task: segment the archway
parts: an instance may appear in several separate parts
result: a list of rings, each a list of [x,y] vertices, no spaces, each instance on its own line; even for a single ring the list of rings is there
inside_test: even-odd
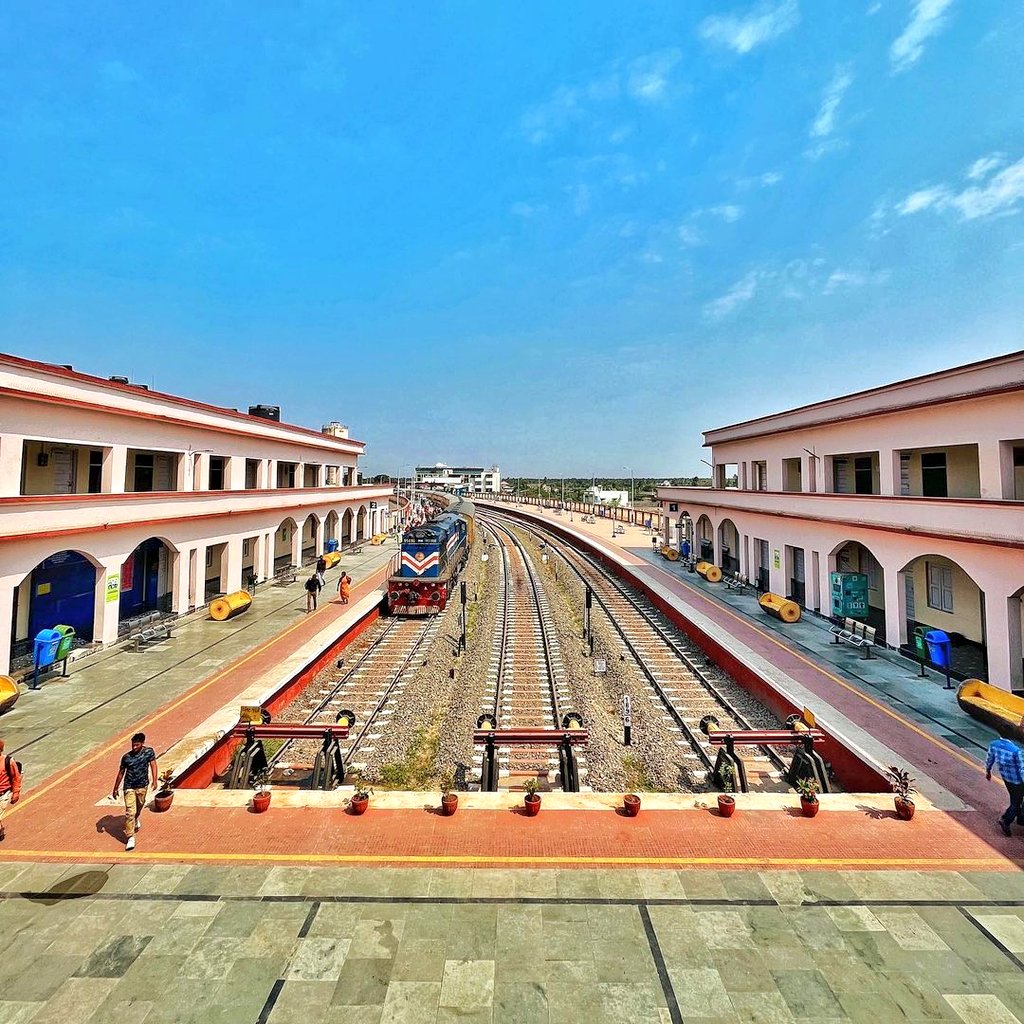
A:
[[[675,525],[675,537],[665,537],[666,545],[674,542],[676,547],[684,558],[692,554],[694,543],[694,523],[688,511],[682,511]]]
[[[740,561],[739,554],[740,542],[738,530],[732,520],[726,518],[719,524],[718,533],[720,555],[719,562],[721,568],[727,572],[738,573],[740,569]]]
[[[909,648],[912,655],[914,629],[941,630],[951,638],[951,670],[956,677],[987,679],[987,641],[984,596],[974,579],[952,559],[935,554],[922,554],[909,561],[899,572],[902,579],[901,595],[904,599],[904,614],[900,617],[906,631],[900,638],[901,646]]]
[[[1010,674],[1009,685],[1012,690],[1019,691],[1024,688],[1024,587],[1022,587],[1008,599],[1008,629]]]
[[[173,554],[177,550],[161,538],[153,537],[144,541],[136,547],[121,566],[119,619],[123,622],[137,616],[154,611],[167,612],[172,611],[173,581]]]
[[[287,517],[279,526],[274,536],[274,571],[276,572],[286,567],[298,564],[295,554],[298,530],[297,524],[293,518]]]
[[[335,510],[331,510],[324,519],[324,537],[325,543],[330,540],[340,541],[339,532],[339,518],[338,514]]]
[[[367,511],[365,506],[360,506],[356,520],[356,535],[357,539],[362,541],[367,539],[366,527]]]
[[[876,629],[876,640],[885,640],[886,631],[884,570],[869,548],[857,541],[848,540],[836,546],[829,554],[829,571],[844,575],[841,581],[833,580],[829,600],[829,610],[832,616],[844,618],[849,617],[865,622]]]
[[[15,590],[12,618],[11,660],[32,654],[32,640],[40,630],[58,625],[68,625],[74,627],[78,639],[90,642],[94,637],[94,620],[99,564],[90,555],[69,548],[50,555],[31,570]]]
[[[319,518],[311,512],[303,522],[301,544],[301,557],[303,563],[315,560],[317,554],[316,543]]]
[[[702,514],[697,520],[695,526],[695,545],[694,556],[705,561],[714,562],[714,532],[710,517]]]

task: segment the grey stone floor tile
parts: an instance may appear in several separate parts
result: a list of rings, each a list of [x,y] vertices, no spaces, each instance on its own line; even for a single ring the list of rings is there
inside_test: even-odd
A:
[[[498,980],[495,985],[493,1008],[493,1024],[549,1024],[549,1015],[547,995],[544,984],[537,982],[506,982]]]
[[[679,1008],[684,1018],[697,1017],[713,1017],[726,1015],[732,1013],[732,1004],[718,971],[713,968],[694,968],[669,966],[669,973]]]
[[[361,919],[355,926],[352,932],[349,953],[353,958],[380,958],[393,959],[397,952],[404,928],[404,919]],[[382,908],[374,907],[376,913]]]
[[[182,969],[182,976],[186,978],[209,980],[224,980],[233,965],[242,955],[237,941],[231,938],[208,938],[204,936],[193,948],[187,957]]]
[[[403,937],[391,971],[391,978],[397,981],[441,981],[444,975],[445,961],[444,945],[436,939],[413,939]]]
[[[321,980],[287,980],[281,990],[273,1009],[268,1018],[268,1024],[307,1024],[321,1019],[330,1003],[334,988],[334,982]]]
[[[768,991],[740,991],[730,992],[729,996],[737,1020],[745,1024],[791,1024],[795,1019],[781,994],[776,988]],[[878,1021],[874,1024],[888,1024],[888,1022]]]
[[[350,939],[326,937],[308,937],[299,939],[286,974],[286,980],[320,981],[325,980],[337,981],[339,973],[350,947]]]
[[[946,995],[946,1000],[965,1024],[1020,1024],[1018,1019],[995,995]]]
[[[432,1024],[436,1021],[441,987],[441,983],[407,982],[394,982],[389,985],[381,1017],[381,1024]]]
[[[837,1018],[843,1016],[842,1008],[821,972],[816,970],[786,970],[772,969],[772,975],[776,981],[778,988],[794,1017],[798,1018]]]
[[[43,954],[34,961],[31,969],[12,974],[5,974],[3,981],[3,999],[19,1002],[44,1002],[50,999],[72,976],[81,964],[81,958],[76,956],[57,956],[50,954]]]
[[[95,950],[76,972],[76,977],[122,977],[143,951],[151,940],[148,936],[119,935],[112,938]]]
[[[322,1019],[324,1024],[380,1024],[383,1009],[383,1005],[351,1006],[332,1004],[327,1009]]]
[[[394,968],[394,960],[382,958],[372,958],[362,959],[350,956],[341,967],[332,997],[332,1003],[340,1005],[383,1005]],[[440,984],[439,977],[436,984]]]
[[[117,978],[68,978],[45,1003],[33,1018],[33,1024],[73,1024],[87,1020],[109,995],[118,982]]]
[[[44,1004],[37,1001],[23,1001],[0,999],[0,1020],[7,1024],[27,1024]]]
[[[493,960],[445,960],[439,1005],[458,1009],[477,1010],[492,1006],[495,980],[495,965]]]
[[[510,878],[513,884],[513,893],[517,898],[530,897],[537,897],[554,898],[557,893],[557,871],[550,869],[523,869],[511,873],[505,872],[506,881]],[[603,895],[612,895],[604,891]],[[609,873],[613,878],[615,873]],[[602,879],[602,888],[605,886]]]

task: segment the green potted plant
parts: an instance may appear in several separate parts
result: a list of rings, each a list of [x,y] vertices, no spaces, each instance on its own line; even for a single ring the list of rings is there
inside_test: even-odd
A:
[[[627,817],[637,817],[641,806],[641,799],[636,793],[628,793],[623,796],[624,812]]]
[[[458,805],[458,794],[453,791],[454,787],[454,779],[451,772],[445,772],[441,777],[440,781],[442,812],[443,816],[450,816],[454,814]]]
[[[814,817],[819,811],[818,791],[818,781],[812,777],[805,777],[797,780],[796,787],[800,794],[801,809],[805,817]]]
[[[729,817],[733,815],[735,810],[735,800],[733,796],[735,774],[732,764],[724,763],[718,773],[724,792],[719,794],[717,798],[719,813],[721,817]]]
[[[894,796],[895,809],[899,818],[908,821],[913,818],[915,811],[915,804],[910,795],[915,792],[912,784],[917,780],[910,776],[908,770],[899,768],[895,766],[889,766],[886,771]]]
[[[169,809],[172,803],[174,794],[171,786],[174,776],[174,768],[168,768],[160,773],[159,777],[160,787],[154,795],[154,811],[163,812]]]
[[[534,778],[528,778],[524,783],[525,796],[524,801],[525,811],[527,816],[536,816],[539,812],[541,804],[541,798],[537,791],[539,787],[538,779]]]
[[[347,804],[352,814],[356,815],[360,815],[364,814],[368,807],[370,797],[373,795],[374,791],[359,774],[355,774],[352,780],[354,788],[352,795],[348,800]]]
[[[253,774],[252,783],[254,791],[253,802],[253,809],[255,813],[264,813],[269,807],[271,801],[270,778],[270,768],[263,768]]]

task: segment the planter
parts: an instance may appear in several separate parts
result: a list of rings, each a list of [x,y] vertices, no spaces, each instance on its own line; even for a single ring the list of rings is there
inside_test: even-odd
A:
[[[731,795],[725,794],[719,794],[717,798],[719,814],[723,817],[730,817],[734,814],[735,808],[735,799]]]
[[[350,799],[349,804],[352,814],[356,815],[360,815],[364,814],[368,807],[369,803],[369,795],[361,797],[354,796]]]
[[[640,798],[634,794],[628,794],[623,797],[624,811],[625,815],[629,817],[636,817],[639,812],[641,804]]]
[[[252,802],[254,813],[264,813],[269,807],[272,795],[270,791],[255,792]]]
[[[807,817],[813,817],[817,815],[820,805],[819,800],[808,800],[802,797],[801,798],[801,806],[803,815]]]
[[[442,809],[443,816],[450,816],[454,814],[458,805],[458,794],[450,793],[452,794],[443,795],[441,803]]]
[[[525,812],[527,816],[536,816],[539,812],[541,804],[541,797],[536,794],[527,794],[524,800]]]
[[[173,800],[173,791],[169,790],[160,790],[154,795],[153,804],[153,810],[157,812],[165,812],[170,808]]]
[[[915,811],[915,803],[911,800],[905,800],[897,797],[894,800],[897,815],[900,819],[909,821],[913,818]]]

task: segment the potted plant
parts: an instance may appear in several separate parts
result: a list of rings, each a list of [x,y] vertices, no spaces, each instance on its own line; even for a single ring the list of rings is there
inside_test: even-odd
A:
[[[717,798],[719,813],[722,817],[731,817],[735,810],[735,798],[731,795],[734,791],[734,770],[731,764],[724,763],[718,773],[724,792],[719,794]]]
[[[818,791],[818,781],[812,777],[805,777],[797,780],[796,787],[800,794],[800,799],[803,816],[812,817],[817,814],[820,806],[817,795]]]
[[[626,793],[623,798],[625,815],[631,817],[636,817],[639,812],[641,804],[641,800],[639,796],[633,793]]]
[[[368,807],[370,797],[375,792],[359,774],[353,777],[353,782],[354,790],[347,802],[349,808],[354,815],[360,815],[364,814]]]
[[[528,778],[524,783],[525,796],[524,801],[525,810],[527,816],[536,816],[539,812],[541,804],[541,798],[537,791],[539,787],[538,779],[534,778]]]
[[[910,795],[915,791],[912,784],[917,780],[909,775],[909,771],[893,766],[888,766],[886,773],[893,791],[895,807],[898,817],[903,820],[909,820],[913,818],[915,811],[915,804]]]
[[[174,768],[168,768],[160,773],[159,777],[160,787],[154,795],[154,811],[163,812],[169,809],[173,800],[173,790],[170,788],[174,777]]]
[[[264,813],[269,807],[271,801],[270,778],[270,768],[264,768],[254,773],[252,780],[252,785],[254,790],[253,809],[255,813]]]
[[[442,797],[442,814],[446,816],[450,816],[454,814],[458,805],[458,794],[453,792],[454,782],[453,776],[451,772],[445,772],[441,777],[440,782],[440,786]]]

